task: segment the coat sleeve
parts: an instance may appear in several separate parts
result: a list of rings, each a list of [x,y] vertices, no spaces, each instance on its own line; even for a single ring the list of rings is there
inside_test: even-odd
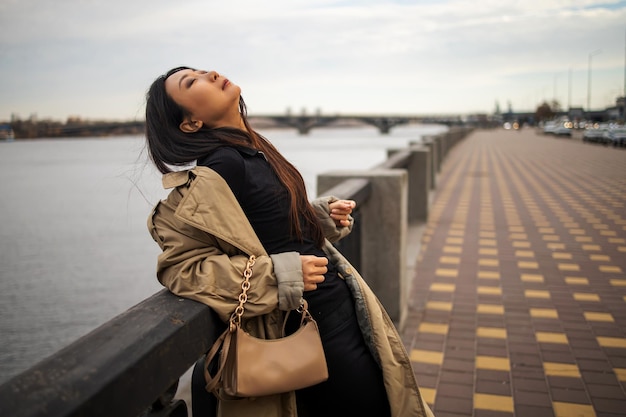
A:
[[[242,292],[243,272],[249,257],[233,246],[178,219],[173,214],[173,209],[165,202],[161,202],[155,208],[148,221],[148,227],[154,240],[158,243],[162,250],[157,261],[157,279],[167,288],[176,295],[198,301],[207,305],[217,312],[222,320],[228,320],[238,304],[238,296]],[[257,316],[269,313],[278,307],[278,282],[273,270],[273,264],[269,255],[259,255],[254,266],[243,317]]]
[[[349,215],[350,226],[337,226],[333,219],[330,216],[329,204],[339,199],[333,196],[324,196],[315,199],[311,203],[322,227],[323,233],[328,240],[333,243],[338,241],[348,235],[352,230],[354,222],[354,218]]]

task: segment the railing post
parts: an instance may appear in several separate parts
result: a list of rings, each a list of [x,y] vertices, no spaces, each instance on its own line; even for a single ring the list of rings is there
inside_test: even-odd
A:
[[[318,176],[318,195],[323,195],[325,190],[329,190],[340,182],[353,178],[368,178],[372,185],[371,195],[366,204],[359,208],[362,215],[361,222],[361,266],[359,272],[378,297],[396,325],[401,326],[406,312],[406,299],[409,293],[406,269],[407,213],[408,201],[408,175],[405,169],[375,169],[366,171],[329,172]]]
[[[430,203],[431,166],[430,150],[426,147],[420,146],[411,146],[410,149],[411,156],[408,168],[409,178],[409,214],[408,219],[409,223],[417,221],[426,221],[428,216]]]
[[[429,148],[418,143],[411,143],[408,149],[388,149],[387,153],[389,158],[395,154],[402,152],[408,152],[408,157],[404,167],[396,166],[388,166],[385,168],[405,168],[408,172],[408,223],[427,221],[428,209],[430,204],[431,164],[430,152]]]
[[[423,145],[429,149],[430,155],[430,189],[436,189],[436,185],[438,169],[438,152],[436,144],[437,141],[436,136],[425,136],[422,141]]]

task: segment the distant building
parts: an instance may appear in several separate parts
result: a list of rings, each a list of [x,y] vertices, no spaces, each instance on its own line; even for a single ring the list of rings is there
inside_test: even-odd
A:
[[[10,124],[0,124],[0,140],[10,141],[14,140],[14,133],[12,128]]]

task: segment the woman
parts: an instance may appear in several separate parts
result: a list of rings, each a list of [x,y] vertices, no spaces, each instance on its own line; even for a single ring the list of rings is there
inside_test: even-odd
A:
[[[304,183],[298,171],[267,140],[252,129],[248,122],[240,88],[218,73],[178,67],[155,79],[147,94],[146,121],[147,146],[151,160],[164,175],[164,187],[173,189],[167,199],[157,204],[147,223],[152,235],[163,251],[158,259],[157,278],[175,294],[206,303],[226,322],[238,303],[243,270],[249,254],[257,256],[245,311],[244,328],[257,337],[278,338],[285,311],[296,309],[303,297],[318,324],[329,368],[329,379],[315,386],[284,394],[250,399],[220,402],[220,416],[353,416],[399,417],[432,415],[421,398],[407,354],[392,323],[378,301],[359,275],[330,243],[338,240],[351,231],[355,202],[328,196],[308,202]]]

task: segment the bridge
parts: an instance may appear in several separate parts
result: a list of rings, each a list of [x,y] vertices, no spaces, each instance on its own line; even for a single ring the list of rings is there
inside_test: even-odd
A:
[[[389,134],[393,127],[414,123],[433,124],[442,124],[449,127],[453,126],[473,124],[470,120],[465,120],[459,115],[365,115],[361,114],[343,115],[323,115],[318,112],[312,115],[308,115],[304,112],[299,115],[293,115],[288,112],[282,115],[274,114],[255,114],[249,115],[250,122],[255,129],[264,128],[293,128],[303,135],[308,134],[313,128],[330,127],[353,127],[361,125],[368,125],[376,127],[383,134]],[[11,124],[16,138],[61,137],[85,137],[141,134],[145,132],[145,121],[141,120],[125,121],[79,121],[63,123],[46,121],[42,122],[16,122]]]
[[[462,117],[458,115],[363,115],[356,114],[350,115],[323,115],[319,113],[308,115],[304,112],[299,115],[293,115],[288,112],[286,115],[250,115],[250,120],[253,125],[262,125],[265,127],[289,127],[297,129],[300,134],[304,135],[309,133],[313,128],[334,126],[337,127],[353,127],[356,125],[366,125],[375,126],[381,134],[389,134],[392,128],[401,125],[414,123],[433,124],[442,124],[447,126],[460,125],[464,124]]]

